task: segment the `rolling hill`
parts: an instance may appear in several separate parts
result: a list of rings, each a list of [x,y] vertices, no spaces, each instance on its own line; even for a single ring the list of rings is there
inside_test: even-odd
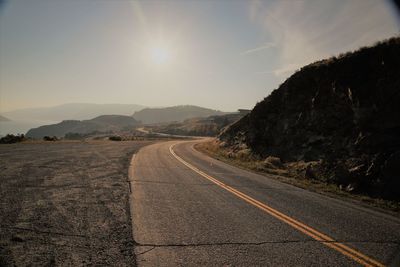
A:
[[[50,125],[46,125],[31,129],[27,132],[26,136],[33,138],[41,138],[44,136],[51,136],[64,137],[67,133],[71,133],[86,134],[96,132],[112,132],[130,129],[138,125],[138,123],[135,119],[130,116],[114,115],[103,115],[93,119],[80,121],[78,120],[65,120],[59,123]]]
[[[174,135],[193,136],[217,136],[222,129],[230,124],[235,122],[244,116],[240,113],[230,113],[232,114],[210,116],[205,118],[195,118],[187,119],[182,122],[165,123],[160,125],[152,126],[151,128],[153,132],[163,133],[168,134]]]
[[[0,116],[0,121],[9,121],[11,120],[1,115]]]
[[[180,122],[187,119],[192,118],[203,118],[215,115],[222,115],[227,113],[216,110],[190,105],[180,105],[182,106],[177,106],[162,108],[146,108],[142,110],[136,112],[132,115],[136,120],[140,121],[145,124],[149,124],[171,122]]]

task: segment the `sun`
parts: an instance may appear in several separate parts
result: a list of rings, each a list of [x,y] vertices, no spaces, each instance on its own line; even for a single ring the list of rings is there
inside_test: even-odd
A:
[[[151,52],[151,57],[153,62],[158,65],[166,64],[169,60],[170,58],[170,54],[167,48],[163,47],[153,47],[150,52]]]

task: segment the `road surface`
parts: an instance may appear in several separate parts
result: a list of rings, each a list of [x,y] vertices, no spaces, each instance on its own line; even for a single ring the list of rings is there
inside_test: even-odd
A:
[[[159,143],[142,148],[132,159],[130,170],[131,190],[131,212],[133,227],[133,236],[136,243],[135,252],[139,266],[307,266],[399,266],[400,232],[400,219],[379,212],[307,191],[287,184],[222,163],[196,151],[192,145],[197,141],[172,141]]]

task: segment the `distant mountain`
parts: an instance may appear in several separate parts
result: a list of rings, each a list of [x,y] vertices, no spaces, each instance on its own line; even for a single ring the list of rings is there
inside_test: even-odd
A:
[[[222,129],[233,123],[237,121],[246,114],[238,112],[224,115],[218,115],[212,116],[205,118],[193,118],[185,120],[182,122],[178,122],[168,123],[152,126],[150,127],[154,133],[155,132],[169,134],[173,135],[194,136],[217,136]]]
[[[133,104],[100,104],[78,103],[71,103],[50,107],[28,108],[2,113],[13,121],[35,121],[43,123],[44,122],[55,122],[65,120],[87,120],[97,116],[109,114],[126,115],[130,115],[134,112],[143,109],[144,106]]]
[[[102,115],[90,120],[85,120],[81,121],[77,120],[65,120],[59,123],[55,124],[42,126],[35,128],[29,130],[26,135],[28,137],[37,138],[41,138],[44,136],[51,136],[64,137],[68,133],[73,133],[86,134],[94,132],[111,132],[124,130],[129,129],[138,125],[138,123],[135,119],[130,116],[114,115]]]
[[[162,108],[146,108],[140,111],[134,112],[133,116],[135,119],[140,121],[145,124],[161,123],[174,121],[179,122],[191,118],[202,118],[214,115],[222,115],[227,113],[219,111],[196,106],[188,105],[180,105],[182,106],[177,106]]]
[[[0,121],[4,121],[2,122],[6,121],[10,121],[11,120],[1,115],[0,116]]]

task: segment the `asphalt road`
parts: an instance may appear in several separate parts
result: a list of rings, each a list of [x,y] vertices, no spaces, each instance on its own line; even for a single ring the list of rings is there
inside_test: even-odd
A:
[[[131,212],[136,259],[139,266],[292,266],[400,266],[399,256],[400,250],[400,219],[357,205],[317,194],[256,174],[234,167],[213,159],[194,150],[192,145],[197,141],[172,141],[159,143],[142,148],[132,159],[130,170],[131,190]]]

